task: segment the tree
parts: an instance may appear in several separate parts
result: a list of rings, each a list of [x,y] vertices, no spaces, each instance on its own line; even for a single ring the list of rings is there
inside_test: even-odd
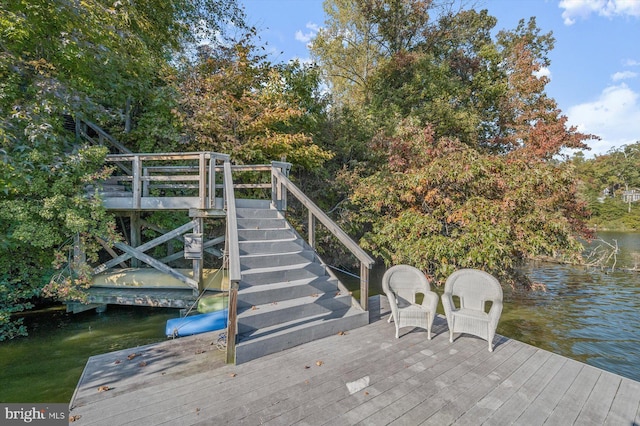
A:
[[[526,278],[518,276],[517,267],[530,256],[557,255],[576,260],[581,252],[580,238],[589,238],[586,204],[578,197],[576,176],[571,163],[558,161],[565,148],[587,148],[583,141],[592,138],[565,124],[567,120],[544,90],[548,80],[538,72],[548,64],[547,53],[553,46],[552,34],[541,34],[533,18],[511,31],[501,31],[495,39],[491,34],[497,21],[485,11],[461,10],[441,13],[431,24],[422,26],[413,45],[401,48],[380,62],[370,73],[371,100],[365,109],[379,127],[369,147],[382,161],[370,164],[375,168],[347,171],[342,176],[352,192],[347,219],[362,236],[362,243],[389,264],[410,263],[420,267],[441,281],[456,267],[475,267],[490,271],[512,284],[531,285]],[[396,2],[387,1],[389,10]]]
[[[375,24],[362,14],[359,0],[329,0],[324,3],[325,13],[328,17],[324,27],[318,33],[312,41],[310,50],[313,56],[320,65],[329,84],[335,101],[341,104],[357,104],[368,99],[370,92],[369,83],[370,75],[384,57],[379,47],[375,42]]]
[[[630,202],[625,203],[623,199],[623,192],[640,187],[640,158],[638,154],[640,147],[640,141],[632,144],[614,148],[604,155],[598,155],[591,159],[586,159],[582,156],[575,155],[571,161],[576,165],[581,184],[581,192],[587,201],[592,212],[590,223],[598,228],[639,230],[640,216],[640,211],[633,208],[634,203]]]
[[[182,148],[188,150],[207,150],[232,153],[233,159],[241,163],[261,164],[276,159],[285,159],[304,169],[315,169],[331,157],[331,153],[314,144],[312,135],[313,129],[307,115],[317,108],[305,85],[315,88],[319,82],[298,64],[273,66],[262,57],[255,54],[255,48],[248,37],[229,48],[201,52],[201,62],[187,69],[180,87],[180,106],[177,113],[181,120],[185,136]]]
[[[530,18],[527,24],[523,19],[514,31],[501,31],[498,35],[498,44],[501,48],[503,66],[506,68],[507,82],[506,96],[501,97],[496,135],[487,142],[501,152],[511,152],[516,151],[521,155],[534,159],[550,160],[566,148],[577,149],[590,149],[583,141],[598,137],[580,133],[575,126],[567,127],[567,117],[562,114],[554,100],[548,97],[544,89],[549,80],[546,76],[539,76],[540,69],[549,65],[547,54],[553,47],[554,40],[551,33],[541,35],[534,18]]]
[[[212,0],[184,0],[129,2],[98,0],[71,2],[59,0],[7,0],[0,7],[0,180],[0,260],[0,340],[26,333],[20,322],[14,323],[11,314],[29,307],[34,297],[41,296],[45,284],[52,295],[69,296],[70,286],[51,281],[55,249],[65,250],[74,234],[87,241],[90,235],[114,239],[111,220],[97,203],[85,196],[85,184],[106,175],[109,171],[102,168],[106,148],[83,145],[65,126],[80,118],[93,118],[106,126],[127,128],[136,103],[140,106],[158,88],[166,85],[165,77],[173,64],[171,60],[182,54],[201,37],[221,32],[230,19],[242,26],[242,13],[234,1]],[[74,278],[82,285],[82,276]]]
[[[491,32],[497,20],[486,13],[472,10],[445,14],[427,29],[425,39],[408,50],[398,52],[379,68],[372,80],[374,89],[369,111],[392,130],[398,120],[409,116],[418,118],[422,123],[431,125],[437,137],[456,137],[468,144],[476,146],[491,134],[496,125],[497,104],[506,87],[506,74],[500,67],[501,58],[496,45],[491,38]]]
[[[515,287],[519,285],[530,286],[529,281],[517,273],[517,267],[528,258],[541,255],[550,256],[564,255],[575,261],[582,249],[578,237],[591,235],[583,223],[587,214],[584,203],[577,198],[574,168],[570,163],[532,163],[526,159],[494,154],[484,154],[455,139],[443,138],[436,140],[431,129],[422,127],[413,119],[400,124],[391,138],[381,134],[375,139],[375,149],[386,151],[388,162],[384,168],[365,178],[357,180],[353,188],[349,220],[365,230],[361,243],[375,255],[380,257],[388,264],[408,263],[419,267],[441,283],[457,268],[480,268],[495,275]]]

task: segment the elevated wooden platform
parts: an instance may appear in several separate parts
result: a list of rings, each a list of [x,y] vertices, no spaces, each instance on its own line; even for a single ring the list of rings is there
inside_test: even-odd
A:
[[[619,376],[504,337],[497,337],[494,353],[488,352],[484,341],[464,335],[449,343],[445,319],[436,318],[434,339],[428,342],[425,331],[404,329],[400,339],[396,339],[394,326],[386,322],[388,311],[385,298],[370,297],[371,324],[342,334],[338,334],[238,365],[224,364],[224,353],[215,348],[218,332],[90,357],[70,406],[75,425],[247,424],[300,425],[390,424],[407,425],[427,424],[492,425],[516,424],[578,425],[640,425],[640,383]],[[110,390],[99,391],[103,385]]]
[[[191,287],[170,275],[164,273],[152,268],[128,268],[124,269],[113,269],[95,276],[91,287],[86,290],[87,296],[87,303],[67,302],[67,311],[76,313],[95,308],[104,309],[108,304],[186,309],[193,307],[198,298]],[[223,276],[223,272],[215,269],[203,269],[203,280],[204,296],[228,291],[229,283]],[[192,271],[180,270],[184,275],[193,277]]]

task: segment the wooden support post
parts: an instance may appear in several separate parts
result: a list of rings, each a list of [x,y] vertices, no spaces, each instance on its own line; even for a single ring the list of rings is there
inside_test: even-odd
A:
[[[215,207],[215,169],[216,157],[212,156],[209,158],[208,179],[208,184],[207,182],[208,189],[207,193],[208,197],[207,209],[211,209]]]
[[[363,262],[361,262],[360,267],[360,303],[362,308],[366,311],[368,311],[369,277],[369,269],[367,265]]]
[[[236,345],[237,323],[237,299],[239,283],[237,282],[231,282],[230,285],[229,296],[229,300],[227,332],[226,363],[231,364],[235,364],[235,351]]]
[[[308,242],[311,248],[315,250],[315,232],[316,226],[315,217],[311,211],[309,209],[308,216]]]
[[[149,197],[150,193],[149,192],[149,181],[145,179],[142,183],[142,197]],[[149,169],[145,167],[142,171],[143,178],[144,177],[148,177],[149,175]]]
[[[206,156],[204,152],[199,153],[199,183],[198,181],[199,189],[199,208],[204,210],[208,208],[206,201],[207,201],[207,177]]]
[[[135,248],[141,245],[141,234],[140,211],[133,211],[130,215],[130,242],[131,247]],[[139,267],[140,265],[139,261],[135,258],[131,258],[131,267]]]
[[[192,260],[193,270],[193,279],[198,283],[197,294],[194,290],[196,296],[200,294],[204,290],[203,275],[203,256],[204,246],[201,239],[201,243],[199,245],[199,252],[197,258]],[[198,218],[194,219],[195,224],[193,230],[194,234],[203,235],[203,217]]]
[[[133,159],[133,171],[132,169],[133,177],[132,185],[133,207],[135,209],[141,209],[141,202],[142,190],[141,186],[142,168],[142,161],[140,156],[136,155]]]

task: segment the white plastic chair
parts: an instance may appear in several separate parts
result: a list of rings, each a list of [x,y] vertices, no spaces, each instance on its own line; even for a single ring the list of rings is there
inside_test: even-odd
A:
[[[438,299],[437,294],[430,290],[429,282],[423,272],[416,268],[408,265],[397,265],[388,269],[383,276],[382,283],[383,290],[388,298],[392,313],[388,321],[394,320],[396,331],[396,338],[399,338],[399,328],[412,326],[427,329],[427,338],[431,340],[431,327],[435,318]],[[416,293],[422,293],[424,297],[422,304],[416,304]]]
[[[493,340],[502,309],[503,292],[499,281],[491,275],[483,271],[472,269],[461,269],[451,274],[446,281],[442,300],[450,334],[450,342],[453,342],[453,333],[466,333],[474,335],[488,341],[489,352],[493,351]],[[453,296],[458,296],[460,306],[455,306]],[[491,306],[487,313],[486,302],[491,302]]]

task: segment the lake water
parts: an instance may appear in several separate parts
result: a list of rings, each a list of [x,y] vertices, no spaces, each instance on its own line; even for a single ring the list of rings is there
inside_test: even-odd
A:
[[[529,293],[521,297],[508,296],[498,328],[498,333],[635,380],[640,381],[640,273],[617,270],[612,272],[548,263],[533,263],[525,269],[532,279],[546,285],[547,291]],[[65,313],[62,307],[28,315],[27,321],[30,327],[30,337],[0,343],[0,402],[69,402],[88,358],[93,355],[165,340],[164,332],[166,320],[177,316],[177,310],[110,306],[104,314],[97,314],[93,311],[74,315]],[[621,250],[618,256],[617,267],[633,267],[640,252],[640,234],[601,233],[600,237],[611,244],[616,239]],[[379,294],[383,268],[377,268],[372,275],[371,294]]]

